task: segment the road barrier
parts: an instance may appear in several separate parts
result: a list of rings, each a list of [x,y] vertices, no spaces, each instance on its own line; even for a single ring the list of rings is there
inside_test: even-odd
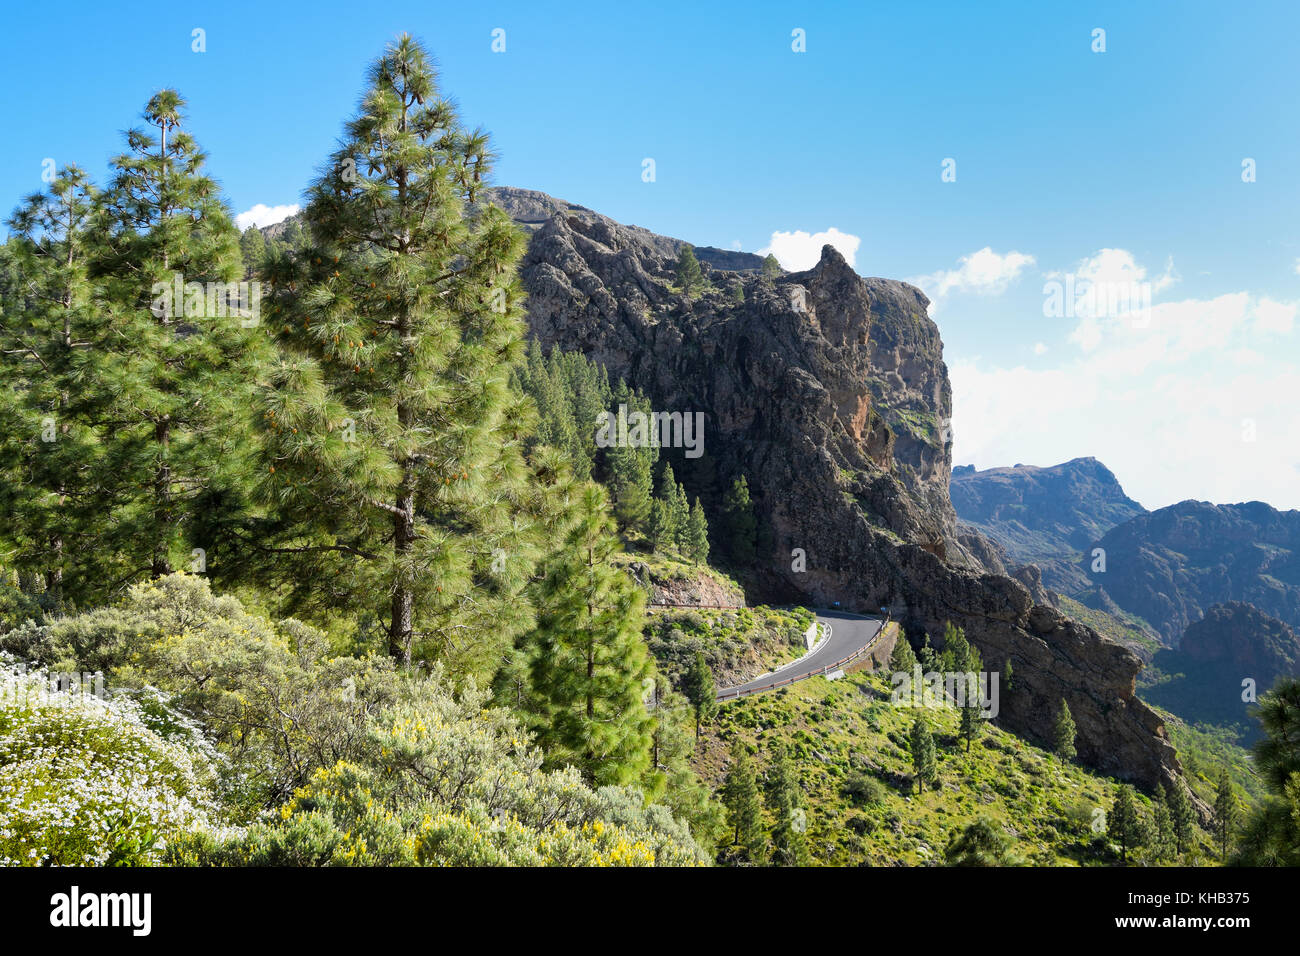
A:
[[[649,602],[646,607],[650,608],[671,609],[718,609],[735,610],[748,609],[746,606],[698,604],[672,604],[660,602]]]
[[[812,676],[822,676],[859,658],[871,648],[884,630],[886,621],[864,646],[841,660],[826,665],[818,671],[809,672],[745,690],[736,689],[719,693],[716,699],[720,702],[730,700],[782,686],[787,685]]]

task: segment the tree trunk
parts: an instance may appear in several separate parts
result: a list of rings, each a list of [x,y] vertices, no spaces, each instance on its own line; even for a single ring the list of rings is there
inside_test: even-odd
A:
[[[161,459],[155,471],[154,484],[154,523],[155,543],[150,575],[156,579],[172,572],[168,552],[168,540],[172,520],[171,483],[172,475],[167,457],[169,448],[170,428],[169,415],[155,424],[155,440],[160,449]]]
[[[61,534],[56,534],[51,537],[50,546],[53,553],[52,566],[46,570],[45,576],[47,596],[56,604],[62,601],[63,570],[61,566],[62,558],[63,540]]]
[[[409,556],[414,538],[414,498],[405,481],[396,502],[397,512],[394,516],[394,550],[399,567],[393,585],[392,610],[389,639],[389,654],[405,666],[411,663],[413,636],[413,587],[407,577],[406,562]]]
[[[394,553],[397,565],[397,572],[393,581],[392,604],[389,639],[389,653],[403,666],[411,664],[413,637],[413,583],[408,577],[410,555],[415,537],[415,463],[408,454],[398,461],[402,471],[402,479],[398,489],[394,517]],[[397,416],[403,434],[409,434],[415,423],[415,417],[410,405],[399,392],[407,379],[409,356],[414,344],[411,339],[409,315],[404,305],[398,315],[395,331],[399,341],[399,362]],[[403,177],[402,184],[403,194],[405,187]]]

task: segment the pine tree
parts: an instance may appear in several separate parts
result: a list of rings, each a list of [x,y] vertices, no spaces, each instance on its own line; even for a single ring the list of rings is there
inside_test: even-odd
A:
[[[704,563],[708,560],[709,547],[707,517],[697,496],[690,511],[686,539],[686,552],[695,563]]]
[[[906,673],[911,674],[917,662],[916,657],[906,636],[900,630],[889,661],[889,667],[893,673]]]
[[[531,696],[528,705],[538,743],[552,766],[575,764],[594,784],[624,784],[638,776],[650,760],[653,720],[642,699],[643,681],[651,674],[648,654],[641,632],[645,595],[612,560],[619,547],[604,490],[589,483],[581,494],[578,519],[556,557],[546,567],[538,601],[536,634],[531,638]]]
[[[684,244],[679,252],[676,267],[676,283],[683,294],[689,296],[706,285],[701,267],[690,244]]]
[[[83,171],[71,165],[59,172],[47,192],[30,196],[7,223],[13,234],[6,246],[0,314],[0,376],[8,387],[0,392],[0,429],[7,438],[0,448],[0,511],[9,516],[4,534],[10,539],[12,563],[21,574],[41,577],[49,607],[64,599],[65,568],[81,566],[68,595],[75,601],[100,596],[89,590],[82,539],[96,541],[102,532],[102,503],[91,480],[97,451],[92,431],[76,410],[80,351],[94,305],[88,274],[91,219],[99,198]]]
[[[759,865],[765,861],[767,841],[762,822],[761,801],[756,772],[743,742],[736,738],[731,747],[731,761],[726,774],[722,791],[727,814],[727,824],[732,833],[732,846],[739,846],[749,862]]]
[[[258,275],[267,253],[265,240],[259,228],[252,224],[243,233],[240,239],[240,250],[244,271],[244,278],[251,279]]]
[[[1166,784],[1167,801],[1170,813],[1176,852],[1180,857],[1192,844],[1196,823],[1195,812],[1185,786],[1180,782]]]
[[[1221,859],[1226,861],[1228,852],[1239,817],[1239,803],[1226,766],[1221,772],[1218,779],[1216,799],[1214,809],[1214,833],[1219,845]]]
[[[725,835],[724,808],[713,799],[692,768],[690,762],[695,749],[696,737],[691,726],[694,720],[694,709],[685,697],[668,689],[664,681],[657,679],[654,709],[655,719],[652,774],[663,782],[643,782],[642,787],[648,799],[665,804],[676,818],[687,823],[694,839],[707,849],[712,850]]]
[[[944,649],[940,656],[940,670],[945,673],[960,672],[973,669],[968,666],[971,655],[972,649],[964,634],[964,630],[953,625],[951,621],[945,621],[943,640]]]
[[[785,866],[806,866],[808,861],[806,838],[806,815],[803,805],[803,792],[796,769],[791,761],[785,744],[779,741],[772,745],[767,775],[766,802],[774,822],[772,830],[773,862]]]
[[[1176,853],[1172,819],[1169,808],[1162,790],[1158,790],[1153,797],[1153,818],[1150,838],[1147,841],[1156,860],[1164,860],[1172,858]]]
[[[914,773],[918,786],[918,792],[923,792],[927,784],[934,785],[938,779],[938,772],[935,743],[927,723],[922,715],[918,714],[914,717],[910,735],[910,744]]]
[[[606,449],[605,461],[608,472],[608,486],[613,497],[615,515],[622,530],[641,530],[651,515],[653,496],[653,466],[658,457],[657,435],[647,434],[649,444],[642,446],[631,443],[631,434],[628,443]],[[649,411],[648,403],[620,382],[613,399],[617,406],[627,404],[629,414],[634,410],[645,413]]]
[[[669,503],[675,548],[679,554],[690,556],[690,531],[691,515],[689,503],[684,487],[675,481],[669,468],[668,473],[668,482],[670,497]]]
[[[967,754],[969,753],[972,742],[982,732],[983,710],[983,701],[981,685],[978,679],[972,684],[968,681],[963,681],[965,689],[960,708],[960,718],[959,735],[965,742]],[[966,659],[964,672],[979,675],[982,670],[982,662],[978,650],[968,646],[966,653]]]
[[[916,657],[924,673],[937,672],[940,668],[940,655],[936,653],[930,641],[929,633],[924,633],[922,639],[921,647],[916,653]]]
[[[769,253],[763,260],[761,268],[762,276],[769,280],[775,278],[784,272],[778,260],[773,254]]]
[[[734,561],[744,564],[752,563],[756,558],[757,524],[751,499],[747,479],[742,474],[733,483],[726,495],[723,503],[724,527],[728,550]]]
[[[1260,698],[1256,717],[1265,736],[1253,748],[1254,764],[1269,793],[1245,821],[1236,836],[1237,847],[1232,860],[1233,865],[1270,866],[1300,866],[1300,678],[1279,677],[1271,690]]]
[[[1066,701],[1062,698],[1060,709],[1054,723],[1053,730],[1053,752],[1063,761],[1073,760],[1076,755],[1075,741],[1076,737],[1076,728]]]
[[[698,739],[701,724],[710,722],[717,712],[718,708],[716,683],[712,672],[702,651],[697,651],[691,666],[684,677],[683,691],[695,710],[695,732]]]
[[[1253,747],[1255,764],[1268,789],[1276,795],[1282,795],[1296,773],[1300,773],[1300,678],[1281,678],[1275,682],[1274,687],[1259,699],[1257,717],[1264,735]]]
[[[1119,785],[1114,803],[1109,817],[1107,830],[1109,839],[1120,846],[1122,861],[1127,862],[1129,850],[1139,847],[1142,840],[1142,823],[1132,789],[1129,785]]]
[[[372,65],[359,113],[346,125],[340,146],[309,192],[310,242],[302,253],[267,265],[266,275],[275,292],[273,324],[288,355],[268,372],[262,398],[267,462],[261,490],[291,527],[306,529],[299,540],[281,544],[279,553],[299,559],[290,578],[301,601],[324,597],[337,610],[371,615],[384,623],[389,653],[400,661],[441,656],[457,670],[491,671],[527,617],[512,576],[507,587],[491,568],[503,557],[517,569],[523,505],[529,485],[520,447],[533,416],[528,402],[510,390],[509,375],[523,354],[522,291],[514,270],[525,240],[501,209],[479,200],[493,160],[485,132],[463,128],[420,44],[403,35]]]
[[[239,238],[215,182],[204,173],[205,156],[185,129],[185,102],[175,90],[162,90],[150,99],[142,115],[148,128],[127,131],[127,151],[113,160],[114,174],[94,229],[98,240],[90,275],[96,286],[96,321],[86,331],[74,412],[94,424],[101,451],[94,476],[111,532],[94,545],[97,554],[122,558],[125,569],[122,581],[146,571],[157,578],[190,561],[196,546],[233,571],[237,566],[230,530],[246,519],[253,462],[248,418],[255,375],[264,362],[266,343],[251,286],[241,296]]]
[[[646,535],[652,550],[656,552],[666,551],[674,540],[671,509],[668,503],[657,498],[652,502],[650,515],[646,528]]]
[[[1013,668],[1011,660],[1009,658],[1005,661],[1003,675],[1003,682],[1006,692],[1011,693],[1013,686],[1013,678],[1014,680]]]

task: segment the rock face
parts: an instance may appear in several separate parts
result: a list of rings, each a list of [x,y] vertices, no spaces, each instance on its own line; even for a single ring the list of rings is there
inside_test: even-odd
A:
[[[1210,606],[1203,619],[1188,626],[1179,648],[1159,651],[1152,664],[1169,677],[1147,691],[1153,701],[1174,711],[1189,720],[1237,727],[1246,742],[1258,736],[1257,724],[1249,719],[1248,704],[1242,700],[1243,680],[1253,681],[1258,695],[1270,689],[1279,677],[1300,675],[1300,640],[1288,625],[1241,601]]]
[[[1093,586],[1079,561],[1107,531],[1146,510],[1127,496],[1112,472],[1093,457],[1085,457],[1049,467],[1019,465],[977,471],[971,466],[953,468],[950,489],[952,501],[959,518],[1002,546],[1012,562],[1039,566],[1045,586],[1073,597]]]
[[[1223,505],[1186,501],[1133,518],[1109,531],[1097,543],[1106,551],[1106,572],[1090,575],[1119,607],[1148,621],[1168,644],[1175,644],[1189,625],[1201,619],[1211,605],[1226,601],[1245,602],[1295,628],[1300,627],[1300,511],[1280,512],[1261,502]]]
[[[938,329],[927,315],[928,300],[918,289],[899,281],[861,277],[828,245],[814,269],[766,280],[758,275],[711,271],[712,289],[687,298],[672,290],[674,242],[619,223],[565,203],[534,231],[520,274],[529,295],[529,328],[544,346],[582,351],[649,395],[657,410],[706,413],[704,456],[687,460],[680,450],[665,452],[690,496],[700,496],[716,528],[723,491],[737,475],[747,476],[761,527],[758,561],[748,570],[765,600],[798,599],[872,612],[884,604],[913,631],[938,635],[947,619],[964,628],[992,670],[1012,660],[1016,686],[1000,696],[1001,720],[1014,729],[1046,740],[1063,697],[1076,718],[1079,757],[1101,769],[1152,787],[1180,770],[1159,718],[1134,695],[1137,656],[1035,600],[1025,585],[1003,574],[996,549],[970,528],[960,528],[949,497],[951,393]],[[513,191],[501,197],[507,209],[546,206]],[[806,554],[806,571],[795,570],[794,548]]]
[[[1221,667],[1233,674],[1256,679],[1261,691],[1270,688],[1278,676],[1293,674],[1300,655],[1300,644],[1291,628],[1248,604],[1240,602],[1229,602],[1209,608],[1202,620],[1189,626],[1181,643],[1180,651],[1189,661]]]

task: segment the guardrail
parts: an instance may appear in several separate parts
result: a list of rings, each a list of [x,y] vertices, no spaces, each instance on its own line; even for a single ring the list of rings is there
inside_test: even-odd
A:
[[[826,665],[819,671],[813,671],[743,690],[724,691],[715,698],[720,702],[730,700],[793,683],[814,676],[823,676],[831,671],[855,660],[870,650],[883,632],[889,621],[885,621],[866,645],[841,660]]]
[[[649,602],[646,607],[650,608],[673,609],[719,609],[734,610],[749,609],[746,605],[724,605],[702,604],[674,604],[659,602]]]

